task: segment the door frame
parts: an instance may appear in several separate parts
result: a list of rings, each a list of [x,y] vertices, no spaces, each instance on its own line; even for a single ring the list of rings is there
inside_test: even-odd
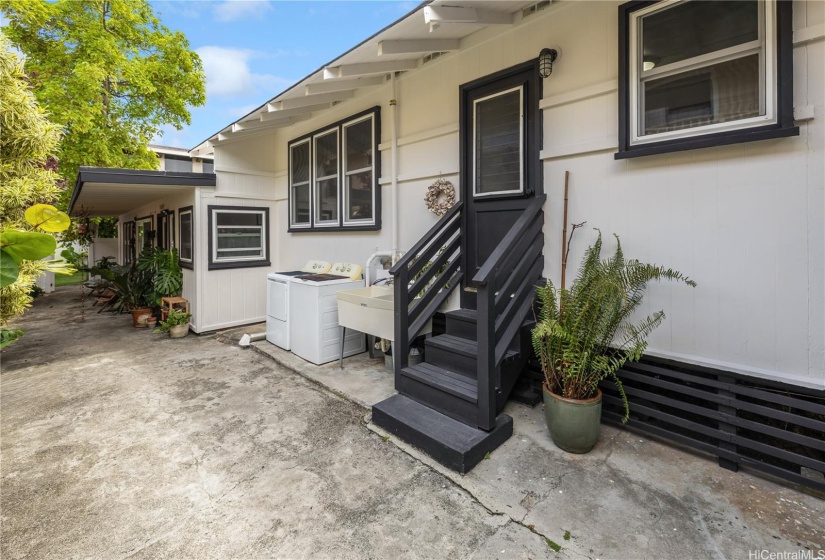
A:
[[[540,153],[543,147],[543,113],[539,106],[543,93],[543,80],[539,74],[539,61],[538,57],[460,85],[459,106],[459,167],[460,195],[465,204],[465,210],[462,214],[461,268],[465,273],[460,292],[461,307],[469,306],[475,309],[475,292],[465,290],[472,280],[471,272],[468,265],[469,237],[468,218],[470,205],[468,198],[473,197],[471,159],[467,151],[473,148],[468,143],[469,130],[473,128],[473,113],[469,109],[471,95],[476,91],[522,73],[529,72],[531,77],[524,90],[524,149],[523,175],[524,191],[521,198],[528,198],[544,194],[543,163],[540,158]],[[519,198],[519,196],[505,195],[484,197],[485,200],[508,199]]]

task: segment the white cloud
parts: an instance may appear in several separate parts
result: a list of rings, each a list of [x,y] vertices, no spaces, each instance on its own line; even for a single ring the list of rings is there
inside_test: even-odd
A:
[[[220,96],[232,96],[244,93],[253,87],[250,68],[248,62],[253,52],[248,50],[228,48],[213,46],[204,46],[195,50],[202,60],[207,80],[206,88],[207,95]]]
[[[261,91],[272,96],[294,82],[289,79],[269,74],[260,74],[252,72],[249,65],[249,60],[253,58],[265,57],[267,55],[252,50],[229,48],[214,46],[204,46],[195,50],[202,60],[207,80],[206,88],[208,96],[223,97],[231,97],[254,94]]]
[[[274,11],[268,0],[226,0],[217,4],[213,7],[215,19],[220,22],[227,22],[248,19],[255,19],[263,17],[267,12]]]

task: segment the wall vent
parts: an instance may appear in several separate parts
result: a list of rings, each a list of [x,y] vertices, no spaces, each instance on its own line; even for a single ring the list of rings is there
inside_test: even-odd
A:
[[[422,61],[425,65],[426,63],[436,59],[443,55],[448,54],[447,52],[434,52],[424,56],[422,60]]]
[[[525,18],[542,10],[550,6],[552,2],[551,0],[542,0],[522,10],[522,17]]]

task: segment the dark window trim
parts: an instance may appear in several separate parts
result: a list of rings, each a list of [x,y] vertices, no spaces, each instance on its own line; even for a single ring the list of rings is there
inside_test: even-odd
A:
[[[776,19],[777,61],[776,84],[768,84],[766,88],[775,85],[777,93],[777,123],[738,130],[707,134],[634,146],[630,145],[630,135],[629,28],[629,17],[633,12],[654,4],[661,0],[638,0],[619,5],[618,92],[619,138],[618,151],[613,157],[618,160],[657,154],[785,137],[799,136],[799,128],[793,125],[793,77],[792,0],[776,0]]]
[[[258,267],[266,267],[271,266],[270,257],[270,211],[269,207],[255,207],[224,205],[210,205],[207,207],[208,235],[208,270],[215,270]],[[262,241],[265,241],[265,254],[263,260],[228,262],[217,262],[213,261],[213,246],[214,242],[212,234],[213,228],[213,210],[242,211],[264,212],[264,230],[262,233]]]
[[[134,261],[135,245],[135,241],[136,225],[134,220],[130,220],[122,223],[122,228],[123,238],[121,246],[125,248],[123,259],[123,264],[129,264]]]
[[[176,247],[175,238],[175,212],[170,210],[162,210],[157,214],[156,221],[156,246],[161,249],[166,250],[170,250]],[[163,246],[160,242],[162,232]],[[163,221],[163,226],[160,225]]]
[[[381,155],[379,148],[381,141],[381,129],[380,106],[375,106],[290,140],[287,147],[288,152],[287,156],[288,166],[287,174],[288,188],[288,233],[298,233],[356,231],[380,231],[382,226],[382,212],[380,179],[381,175]],[[312,137],[334,129],[338,129],[339,185],[338,214],[338,225],[315,225],[314,204],[314,181],[310,181],[310,193],[312,203],[310,209],[310,221],[308,226],[301,226],[293,225],[291,200],[292,190],[291,180],[292,162],[292,146],[309,140],[312,145]],[[375,197],[374,220],[373,224],[359,223],[351,225],[344,225],[344,185],[345,173],[343,169],[343,141],[344,125],[371,115],[373,119],[374,141],[373,189]],[[314,147],[310,145],[310,155],[314,154]],[[312,157],[310,157],[310,166],[312,166]],[[310,178],[314,175],[310,169]]]
[[[193,269],[194,267],[195,241],[195,233],[194,210],[192,205],[182,207],[177,209],[178,246],[179,263],[182,268]],[[181,214],[188,211],[191,215],[191,219],[190,224],[191,228],[192,258],[188,261],[181,258],[180,245],[181,247],[181,239],[180,230],[182,226],[182,221],[179,219]]]

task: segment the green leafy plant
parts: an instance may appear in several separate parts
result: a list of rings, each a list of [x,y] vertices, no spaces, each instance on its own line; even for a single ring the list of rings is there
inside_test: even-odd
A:
[[[160,321],[159,326],[152,332],[159,333],[168,332],[172,327],[182,325],[187,325],[191,318],[191,313],[190,313],[175,309],[171,309],[165,321]]]
[[[69,220],[68,216],[47,203],[56,200],[61,193],[59,176],[55,173],[56,161],[54,157],[60,138],[60,128],[49,120],[43,108],[39,106],[30,87],[30,77],[24,69],[22,57],[13,52],[3,28],[0,34],[0,138],[0,259],[0,345],[5,346],[22,335],[22,331],[8,328],[9,321],[22,314],[32,303],[31,291],[37,280],[44,272],[69,273],[74,272],[61,260],[42,260],[54,253],[57,244],[52,233],[64,230]],[[0,3],[0,11],[5,11],[7,3]]]
[[[534,350],[541,363],[548,389],[557,395],[573,399],[587,399],[596,396],[599,382],[609,377],[615,381],[624,402],[626,422],[629,417],[629,405],[617,372],[626,362],[640,359],[647,346],[647,337],[665,318],[664,311],[658,311],[636,322],[632,322],[632,315],[641,304],[648,281],[663,279],[682,282],[694,288],[697,284],[678,271],[625,259],[618,236],[616,250],[612,257],[601,261],[602,236],[600,231],[596,242],[587,249],[576,279],[569,289],[558,289],[551,282],[536,288],[539,308],[532,336]]]
[[[184,33],[166,28],[155,14],[156,6],[146,0],[108,0],[104,2],[61,0],[42,2],[0,0],[6,25],[2,31],[25,56],[33,91],[40,103],[49,108],[51,118],[66,132],[57,153],[64,176],[73,179],[81,165],[138,169],[157,169],[157,157],[147,146],[159,131],[168,126],[179,130],[190,123],[190,109],[205,103],[205,76],[200,58],[190,47]],[[75,239],[88,239],[74,228],[72,233]],[[73,191],[69,187],[62,196],[65,204]]]
[[[162,297],[181,296],[183,284],[183,276],[179,261],[177,249],[166,250],[154,248],[148,248],[143,251],[137,261],[137,267],[142,271],[146,271],[151,274],[152,290],[147,296],[147,302],[149,306],[155,308],[160,306]]]
[[[60,252],[61,257],[78,271],[87,271],[89,270],[85,263],[88,256],[88,252],[84,251],[78,252],[73,246],[69,246]]]

